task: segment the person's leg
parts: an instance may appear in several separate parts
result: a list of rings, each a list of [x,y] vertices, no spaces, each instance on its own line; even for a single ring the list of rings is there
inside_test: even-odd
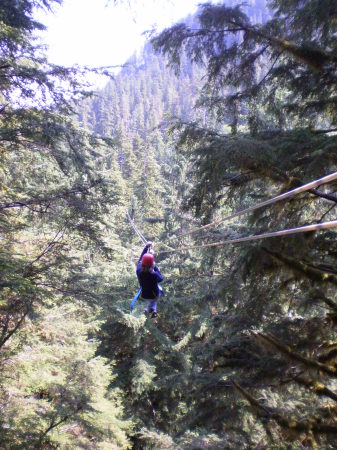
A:
[[[149,300],[147,308],[148,312],[157,312],[157,300],[159,299],[155,298],[157,299],[153,299]]]
[[[152,313],[152,304],[153,300],[148,300],[148,303],[146,308],[144,312],[146,316],[147,315]]]

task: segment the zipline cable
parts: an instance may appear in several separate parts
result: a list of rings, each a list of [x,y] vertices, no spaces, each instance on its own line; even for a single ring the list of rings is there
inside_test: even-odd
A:
[[[178,250],[168,250],[157,252],[160,254],[165,254],[173,252],[180,253],[187,250],[201,248],[205,248],[216,247],[231,244],[246,242],[274,237],[280,237],[288,235],[313,231],[324,229],[337,228],[337,220],[334,221],[332,221],[319,224],[314,224],[296,228],[289,229],[273,232],[239,238],[222,241],[206,244],[190,246],[182,247]]]
[[[128,219],[131,225],[138,236],[142,241],[145,245],[147,242],[147,241],[145,238],[136,226],[132,220],[128,212],[127,213]],[[159,242],[159,245],[162,245],[169,249],[169,250],[174,251],[174,249],[168,245],[162,242]]]
[[[282,194],[257,204],[253,206],[234,213],[222,219],[212,222],[197,229],[175,236],[169,237],[168,240],[185,236],[204,230],[217,225],[223,222],[263,207],[294,196],[298,194],[328,183],[337,179],[337,171],[331,174],[318,179]],[[200,248],[216,247],[228,244],[233,244],[243,242],[247,242],[272,237],[280,236],[280,237],[293,234],[337,227],[337,220],[320,224],[315,224],[284,230],[239,238],[199,245],[183,247],[179,251]],[[135,232],[145,245],[147,241],[145,238],[133,222],[128,212],[127,213],[128,219]],[[177,252],[177,250],[170,247],[166,244],[162,242],[157,243],[170,249],[168,250],[160,251],[159,254]]]
[[[137,228],[133,221],[132,220],[128,212],[127,213],[128,219],[130,223],[130,225],[131,225],[138,236],[142,241],[145,245],[147,242],[147,240],[145,238]]]
[[[222,219],[217,220],[196,229],[183,233],[178,236],[177,235],[169,237],[167,240],[176,239],[195,233],[199,231],[202,231],[215,226],[223,222],[227,221],[231,219],[253,211],[263,207],[280,201],[294,196],[300,193],[305,192],[311,189],[316,188],[321,185],[328,183],[337,179],[337,171],[331,174],[318,179],[282,194],[257,204],[253,206],[234,213]]]

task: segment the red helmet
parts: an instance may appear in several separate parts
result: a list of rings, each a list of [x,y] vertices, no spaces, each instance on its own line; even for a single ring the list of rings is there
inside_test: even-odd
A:
[[[142,265],[146,267],[152,267],[152,266],[154,262],[154,256],[152,254],[148,253],[147,253],[143,255],[141,262]]]

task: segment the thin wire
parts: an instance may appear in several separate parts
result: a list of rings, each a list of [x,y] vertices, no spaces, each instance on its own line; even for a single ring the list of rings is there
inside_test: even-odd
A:
[[[138,228],[137,227],[138,232],[144,243],[148,242],[147,241],[143,234],[142,234]]]
[[[138,236],[143,242],[145,244],[148,242],[136,226],[132,220],[128,212],[127,213],[128,219],[131,225]],[[167,248],[172,251],[174,251],[174,248],[171,247],[163,242],[158,242],[158,245],[161,245]]]
[[[143,241],[145,243],[147,242],[146,238],[144,236],[140,231],[134,222],[132,221],[134,227],[136,231],[140,237]]]
[[[234,239],[231,239],[207,244],[183,247],[178,250],[174,250],[177,254],[187,250],[201,248],[217,247],[229,244],[234,244],[244,242],[246,242],[274,237],[280,237],[288,235],[313,231],[324,229],[337,228],[337,220],[333,221],[318,224],[314,224],[296,228],[289,229],[257,235]],[[165,251],[160,251],[159,254],[164,254],[173,252],[170,250]]]
[[[144,243],[148,242],[147,241],[143,234],[142,234],[138,228],[137,229],[138,233]]]
[[[231,219],[253,211],[263,207],[280,201],[317,187],[320,185],[328,183],[337,179],[337,171],[331,174],[306,184],[282,194],[257,204],[253,206],[234,213],[222,219],[217,220],[210,223],[201,227],[182,234],[169,237],[167,240],[176,239],[204,230],[217,225],[223,222],[227,221]]]
[[[137,228],[133,221],[132,220],[128,212],[127,213],[128,219],[131,225],[138,236],[142,241],[145,245],[146,243],[147,242],[145,238]]]

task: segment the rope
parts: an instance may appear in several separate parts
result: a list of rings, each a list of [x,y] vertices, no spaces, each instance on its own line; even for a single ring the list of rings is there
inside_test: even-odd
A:
[[[217,220],[210,223],[199,228],[183,233],[178,236],[173,236],[168,238],[168,240],[175,239],[195,233],[209,228],[231,219],[253,211],[263,207],[280,201],[294,196],[300,193],[305,192],[311,189],[316,188],[321,185],[328,183],[337,179],[337,171],[331,174],[311,182],[267,200],[250,207],[234,213],[222,219]]]
[[[324,229],[337,228],[337,220],[333,221],[318,224],[314,224],[296,228],[289,229],[257,235],[234,239],[231,239],[207,244],[183,247],[179,250],[168,251],[162,251],[158,254],[164,254],[173,252],[180,253],[187,250],[201,248],[216,247],[231,244],[246,242],[274,237],[280,237],[288,235],[313,231]]]

